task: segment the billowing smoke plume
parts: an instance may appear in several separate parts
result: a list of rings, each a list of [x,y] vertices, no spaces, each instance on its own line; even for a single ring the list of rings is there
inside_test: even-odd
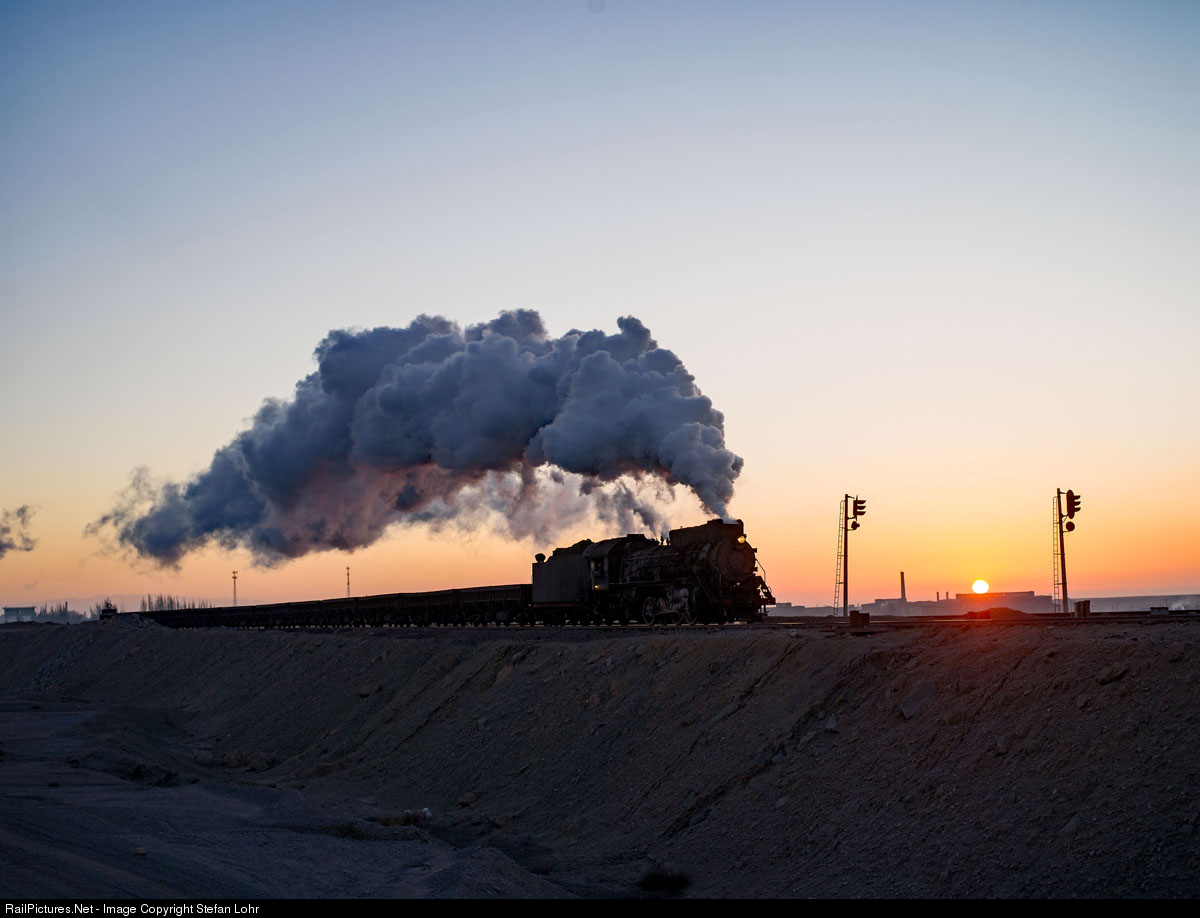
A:
[[[316,347],[317,370],[298,383],[292,400],[266,400],[248,428],[215,453],[209,468],[188,482],[156,485],[140,470],[112,510],[88,528],[94,532],[111,526],[120,542],[144,556],[169,565],[208,543],[249,548],[265,565],[320,549],[349,549],[370,544],[395,522],[475,525],[489,521],[513,535],[543,538],[593,512],[619,531],[661,530],[658,509],[674,483],[688,486],[708,511],[723,516],[743,461],[724,447],[723,420],[673,352],[659,348],[644,325],[632,316],[618,320],[619,334],[572,331],[559,338],[548,337],[538,313],[521,309],[464,330],[442,317],[420,316],[407,327],[333,331]]]
[[[24,505],[14,510],[8,510],[0,511],[0,558],[4,557],[10,551],[28,552],[33,550],[37,541],[29,535],[28,527],[35,510],[28,505]]]

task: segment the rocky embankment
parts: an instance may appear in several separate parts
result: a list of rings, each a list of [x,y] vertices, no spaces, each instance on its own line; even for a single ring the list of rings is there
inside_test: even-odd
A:
[[[714,896],[1195,896],[1200,888],[1200,626],[1191,623],[940,626],[857,637],[814,629],[637,631],[367,631],[331,634],[167,630],[131,617],[93,625],[0,627],[0,769],[5,797],[0,855],[11,868],[6,896],[45,892],[201,895],[641,895],[650,892]]]

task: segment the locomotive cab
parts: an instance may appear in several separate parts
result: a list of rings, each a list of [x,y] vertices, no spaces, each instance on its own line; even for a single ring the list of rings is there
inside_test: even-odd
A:
[[[593,591],[607,591],[609,587],[606,556],[589,557],[590,567],[590,578],[591,586]]]

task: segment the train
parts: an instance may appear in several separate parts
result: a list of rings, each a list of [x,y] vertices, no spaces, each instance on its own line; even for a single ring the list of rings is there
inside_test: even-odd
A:
[[[662,541],[638,533],[594,542],[588,539],[535,556],[530,583],[254,605],[146,611],[141,615],[169,627],[309,628],[492,625],[716,624],[760,619],[763,607],[775,603],[755,550],[747,541],[743,522],[714,519],[702,525],[672,529]]]

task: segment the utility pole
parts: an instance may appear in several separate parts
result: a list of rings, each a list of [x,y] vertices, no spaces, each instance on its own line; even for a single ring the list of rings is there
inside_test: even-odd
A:
[[[346,591],[347,598],[351,598],[350,575],[350,568],[348,565],[346,568]]]
[[[232,571],[233,591],[233,606],[236,607],[237,605],[237,592],[236,588],[237,580],[237,570]]]

